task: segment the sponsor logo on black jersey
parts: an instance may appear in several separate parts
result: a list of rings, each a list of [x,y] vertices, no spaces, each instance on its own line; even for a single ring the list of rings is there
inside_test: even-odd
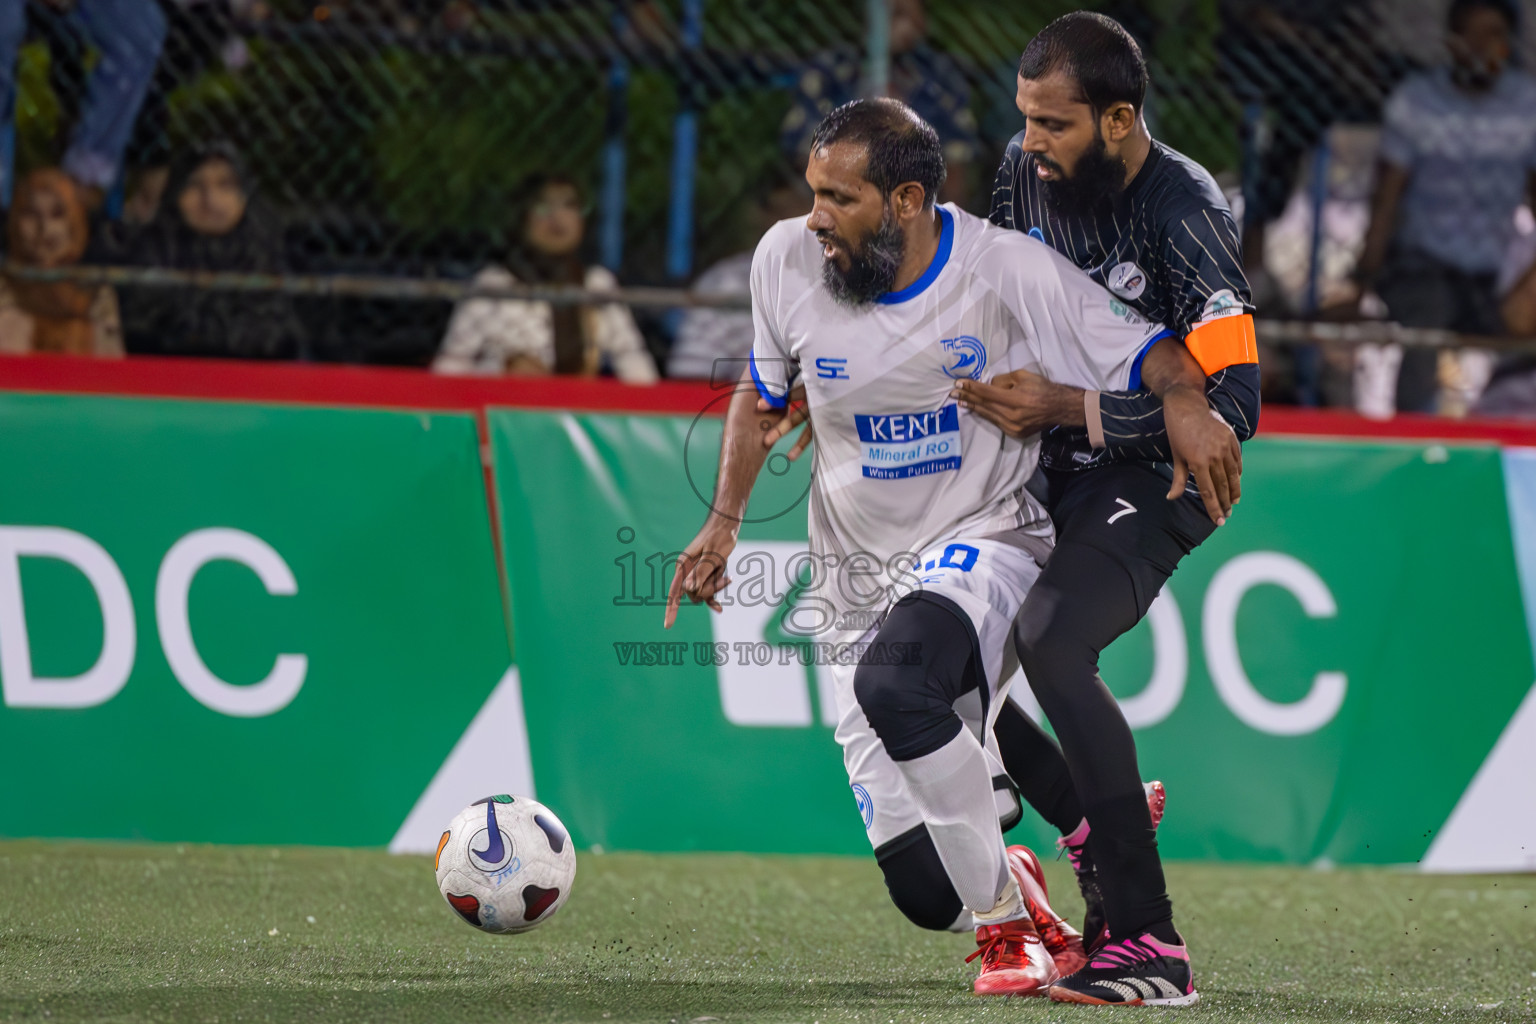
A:
[[[1134,262],[1122,262],[1111,269],[1108,274],[1106,283],[1109,290],[1118,296],[1129,301],[1137,300],[1147,288],[1147,273]]]

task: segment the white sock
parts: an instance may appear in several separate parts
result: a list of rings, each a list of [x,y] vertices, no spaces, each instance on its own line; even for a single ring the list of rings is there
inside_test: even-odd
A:
[[[991,777],[983,749],[971,733],[963,729],[952,741],[933,753],[915,759],[895,762],[903,775],[925,821],[947,873],[964,905],[975,913],[989,917],[987,923],[998,923],[1013,917],[993,917],[995,912],[1013,909],[1002,905],[1011,888],[1014,901],[1023,904],[1007,864],[1006,853],[994,802]]]
[[[972,914],[976,927],[1003,923],[1023,918],[1028,916],[1028,909],[1017,881],[1010,875],[1007,885],[991,912]]]

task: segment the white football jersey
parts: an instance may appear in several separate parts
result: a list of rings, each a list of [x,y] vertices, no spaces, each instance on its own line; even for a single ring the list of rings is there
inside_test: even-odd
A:
[[[857,626],[847,612],[883,608],[890,597],[918,581],[916,555],[946,537],[983,536],[1021,528],[1048,541],[1054,537],[1048,516],[1023,486],[1037,465],[1038,437],[1019,442],[980,417],[962,410],[949,396],[956,379],[988,380],[999,373],[1025,368],[1060,384],[1105,391],[1140,387],[1140,359],[1167,331],[1128,308],[1051,247],[945,204],[936,209],[943,225],[938,250],[928,270],[909,287],[856,308],[836,302],[822,282],[822,247],[801,217],[782,221],[769,230],[757,247],[750,277],[755,335],[750,367],[760,394],[779,405],[797,381],[804,381],[815,439],[808,529],[812,553],[821,564],[805,595],[825,600],[834,612],[822,633]]]

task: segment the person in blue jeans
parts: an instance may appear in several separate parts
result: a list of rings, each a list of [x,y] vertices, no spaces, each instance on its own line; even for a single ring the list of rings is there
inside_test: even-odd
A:
[[[62,19],[69,30],[77,32],[100,56],[91,74],[81,114],[62,160],[62,168],[78,183],[99,197],[111,187],[119,175],[122,158],[157,64],[166,33],[166,18],[156,0],[34,0],[35,7],[46,16]],[[0,0],[0,114],[6,127],[14,124],[16,101],[16,72],[18,53],[25,39],[27,24],[26,0]],[[13,185],[12,147],[7,147],[0,173],[0,197],[8,202]]]

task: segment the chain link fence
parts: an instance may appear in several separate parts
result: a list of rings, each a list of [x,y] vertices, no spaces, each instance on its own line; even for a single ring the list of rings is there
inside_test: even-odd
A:
[[[467,0],[0,0],[24,13],[9,85],[15,110],[0,138],[7,203],[35,169],[62,164],[80,182],[105,99],[98,78],[145,79],[137,106],[120,99],[133,131],[100,183],[85,262],[215,276],[114,277],[128,349],[430,365],[452,328],[457,281],[514,294],[519,284],[700,288],[717,296],[745,288],[743,255],[768,223],[808,207],[800,173],[808,131],[826,108],[872,90],[903,96],[940,129],[952,169],[948,197],[983,215],[996,162],[1024,121],[1013,105],[1018,53],[1040,27],[1079,4],[1034,0]],[[1154,136],[1209,167],[1234,201],[1263,316],[1324,318],[1356,303],[1349,281],[1365,242],[1385,105],[1404,81],[1447,63],[1444,0],[1148,0],[1093,5],[1124,23],[1143,44],[1153,74],[1147,114]],[[245,205],[239,225],[222,237],[187,229],[186,195],[197,193],[216,214],[217,189],[196,172],[212,158],[225,164]],[[607,280],[529,256],[528,225],[575,216],[583,264],[613,271]],[[631,305],[644,354],[662,369],[689,320],[677,306]],[[1462,220],[1485,217],[1509,197],[1471,175],[1461,182]],[[1319,402],[1326,352],[1283,368]],[[539,331],[594,331],[592,306],[573,327],[560,308],[537,305]],[[703,332],[741,331],[739,314],[711,310]],[[141,37],[139,59],[113,55]],[[1467,332],[1462,321],[1413,325]]]

